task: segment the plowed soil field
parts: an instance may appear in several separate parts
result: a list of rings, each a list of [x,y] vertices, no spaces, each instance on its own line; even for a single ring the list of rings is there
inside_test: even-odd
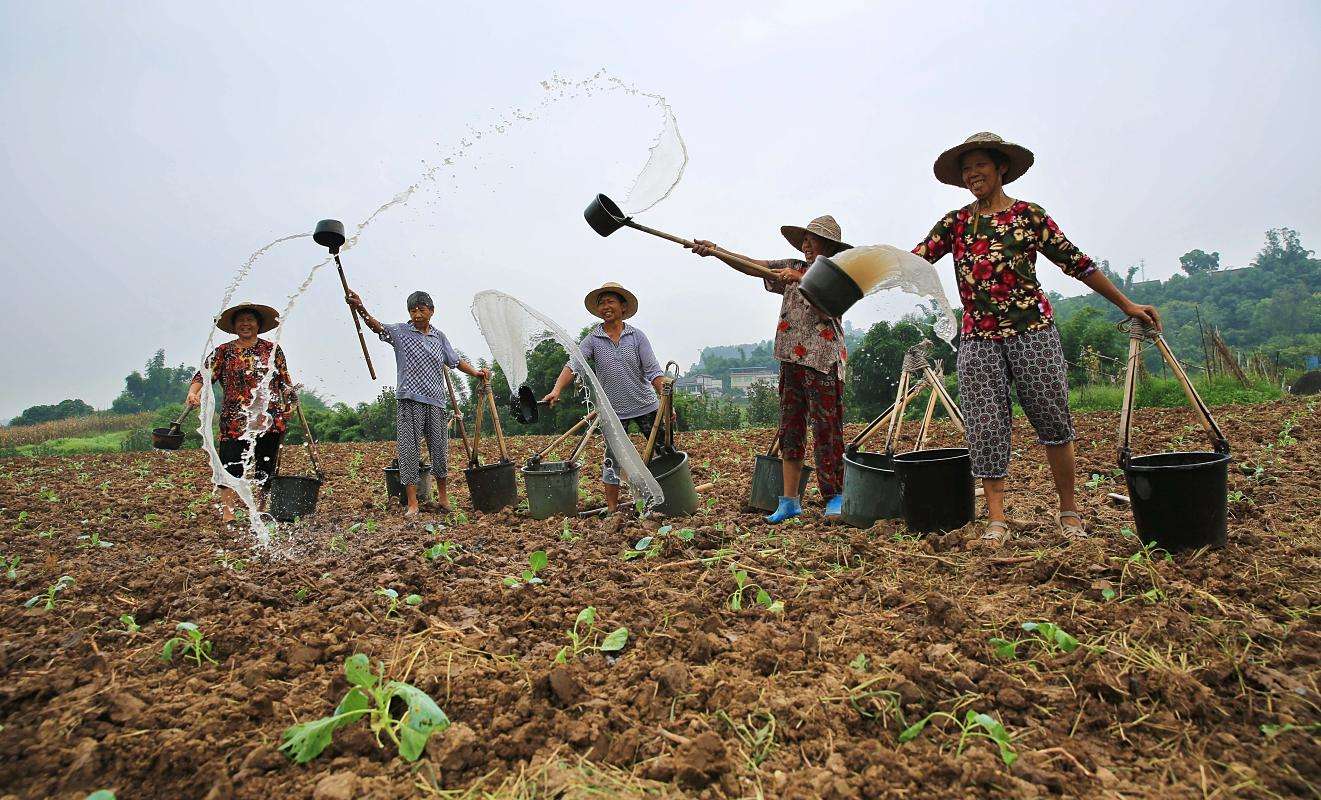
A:
[[[250,533],[226,531],[210,506],[208,473],[198,451],[0,462],[0,556],[22,559],[0,583],[0,798],[78,798],[103,788],[126,798],[571,797],[1000,797],[1249,798],[1321,796],[1321,461],[1315,405],[1289,401],[1216,412],[1232,446],[1229,546],[1171,556],[1141,548],[1127,507],[1113,503],[1115,414],[1079,415],[1079,488],[1092,538],[1074,543],[1055,531],[1049,474],[1026,425],[1018,428],[1009,503],[1015,536],[998,549],[984,546],[977,523],[945,535],[916,537],[889,520],[866,531],[823,523],[816,505],[799,522],[776,527],[743,510],[754,454],[768,444],[770,431],[704,432],[682,436],[698,483],[715,481],[698,515],[681,520],[575,518],[534,521],[514,509],[486,516],[471,511],[460,473],[451,473],[457,512],[407,524],[385,497],[381,472],[392,456],[391,444],[325,446],[327,482],[317,515],[281,530],[271,550],[254,549]],[[331,714],[347,687],[343,661],[357,652],[431,695],[454,722],[411,763],[378,742],[364,722],[341,728],[319,758],[298,766],[277,749],[285,727]],[[1205,449],[1185,410],[1144,410],[1137,414],[1137,452]],[[594,605],[601,631],[627,627],[628,644],[614,655],[589,651],[555,664],[577,614]],[[192,621],[213,645],[214,664],[160,654],[182,621]],[[506,587],[536,549],[549,555],[540,585]],[[51,610],[23,605],[66,575]],[[1028,633],[1024,622],[1051,623],[1079,642]],[[520,462],[547,440],[514,438],[513,457]],[[391,612],[382,588],[421,598]],[[738,571],[747,572],[741,610],[731,609]],[[937,711],[924,730],[905,743],[899,733]],[[452,541],[448,557],[425,558],[426,547]],[[286,456],[285,472],[308,469],[297,451]],[[784,607],[778,614],[755,601],[759,589]],[[1020,640],[1011,654],[997,654],[994,639]],[[595,494],[596,466],[587,467],[583,486]],[[953,431],[938,424],[937,441],[955,442]]]

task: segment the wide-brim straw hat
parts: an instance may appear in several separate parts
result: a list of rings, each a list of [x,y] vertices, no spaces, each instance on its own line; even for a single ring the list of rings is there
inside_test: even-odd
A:
[[[837,221],[830,214],[814,218],[806,227],[787,225],[781,227],[781,233],[796,250],[801,250],[806,233],[810,232],[828,241],[840,245],[842,249],[850,249],[852,246],[842,241],[842,230]]]
[[[275,308],[266,305],[246,302],[231,307],[223,311],[216,319],[216,327],[225,333],[236,334],[234,320],[238,313],[245,310],[256,312],[260,320],[258,334],[265,333],[275,328],[280,324],[279,313]]]
[[[1007,141],[998,135],[990,132],[980,132],[968,137],[964,143],[946,150],[934,162],[933,169],[935,176],[940,182],[962,188],[966,188],[962,179],[961,157],[966,153],[977,149],[994,150],[1004,155],[1009,161],[1008,169],[1001,183],[1007,184],[1022,176],[1034,164],[1034,154],[1023,146]]]
[[[599,296],[604,293],[613,293],[625,298],[625,308],[621,318],[627,319],[635,315],[638,309],[638,302],[635,295],[618,283],[608,282],[586,294],[584,300],[585,308],[594,316],[600,317],[598,310]]]

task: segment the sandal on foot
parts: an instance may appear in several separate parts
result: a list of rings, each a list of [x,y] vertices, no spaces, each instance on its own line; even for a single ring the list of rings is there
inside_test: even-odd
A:
[[[997,546],[1009,538],[1010,530],[1008,523],[1002,520],[990,520],[985,525],[984,532],[980,538]]]
[[[1084,526],[1082,518],[1079,513],[1071,511],[1062,511],[1057,514],[1057,525],[1059,529],[1066,537],[1076,539],[1086,538],[1088,535]],[[1066,520],[1073,520],[1072,524],[1066,522]]]

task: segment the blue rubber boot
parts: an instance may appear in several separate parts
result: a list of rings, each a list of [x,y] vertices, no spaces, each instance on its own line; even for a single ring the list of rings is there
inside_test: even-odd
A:
[[[837,494],[829,499],[826,504],[824,514],[825,517],[839,517],[842,513],[842,508],[843,498],[842,494]]]
[[[765,518],[768,523],[774,524],[778,524],[801,514],[802,510],[800,502],[798,498],[785,497],[780,497],[778,505],[776,510]]]

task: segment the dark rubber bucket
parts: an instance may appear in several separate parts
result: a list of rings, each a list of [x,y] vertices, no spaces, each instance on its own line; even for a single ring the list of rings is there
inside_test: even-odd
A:
[[[1170,452],[1132,457],[1124,470],[1137,532],[1143,543],[1154,544],[1170,552],[1206,546],[1225,546],[1227,538],[1227,473],[1230,455],[1211,452]]]
[[[534,424],[538,419],[538,404],[535,396],[528,384],[522,384],[510,399],[510,405],[514,418],[522,424]]]
[[[530,514],[534,519],[542,520],[555,516],[574,515],[577,510],[580,469],[575,462],[554,461],[528,465],[521,469],[524,479]]]
[[[892,456],[882,453],[859,451],[845,454],[843,499],[841,519],[848,524],[860,528],[870,528],[878,519],[894,519],[901,516],[899,485],[894,468]]]
[[[909,530],[915,532],[951,531],[971,522],[975,515],[975,490],[969,450],[965,448],[941,448],[896,454],[893,459],[894,470],[898,480],[901,514]]]
[[[277,521],[288,522],[314,514],[322,481],[314,477],[276,475],[271,479],[269,512]]]
[[[180,449],[184,441],[185,435],[177,426],[162,428],[156,428],[152,430],[152,444],[155,449],[172,451]]]
[[[655,511],[671,516],[685,516],[693,514],[698,506],[698,498],[690,471],[688,456],[686,452],[679,451],[654,457],[647,466],[661,487],[664,497],[663,503],[656,507]]]
[[[406,504],[406,498],[404,487],[400,482],[397,460],[394,460],[384,471],[386,486],[388,495],[398,499],[401,504]],[[419,467],[419,483],[417,493],[419,502],[427,502],[431,497],[431,470],[428,464],[421,463]]]
[[[329,249],[332,254],[336,254],[345,241],[345,229],[343,223],[337,220],[326,219],[318,222],[313,233],[313,238],[316,243]]]
[[[779,497],[783,495],[783,484],[782,459],[773,456],[760,455],[756,456],[750,496],[747,504],[749,508],[769,512],[775,511],[778,506]],[[802,496],[809,482],[812,468],[804,465],[799,484],[798,497]]]
[[[598,194],[584,212],[584,216],[590,227],[602,237],[608,236],[623,226],[624,222],[628,219],[614,202],[604,194]]]
[[[801,293],[817,309],[832,317],[840,317],[865,295],[853,279],[831,260],[824,256],[818,256],[806,272],[799,285]]]
[[[517,499],[517,489],[516,468],[513,462],[506,461],[497,463],[474,467],[465,470],[465,475],[474,507],[479,511],[489,513],[514,505]]]

